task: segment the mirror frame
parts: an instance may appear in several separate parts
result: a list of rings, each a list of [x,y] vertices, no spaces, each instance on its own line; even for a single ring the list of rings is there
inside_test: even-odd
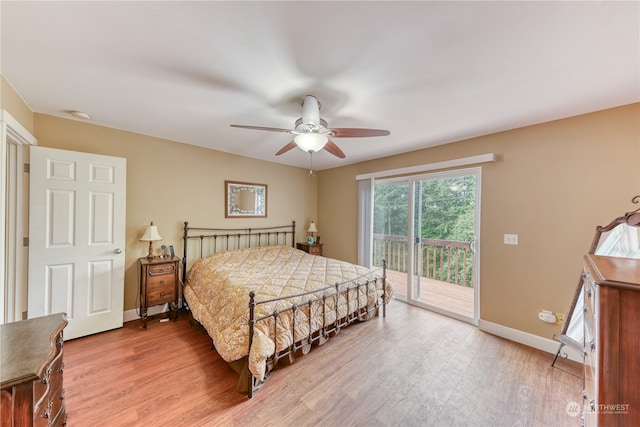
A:
[[[577,341],[567,333],[574,322],[583,322],[583,307],[578,306],[578,302],[583,292],[583,285],[584,279],[581,273],[572,301],[570,308],[565,317],[558,339],[561,344],[553,361],[552,366],[560,353],[563,344],[581,353],[584,349],[584,343]],[[610,231],[621,224],[625,224],[636,227],[640,227],[640,208],[612,220],[607,226],[597,226],[595,234],[588,252],[588,254],[595,254],[601,239],[603,233]],[[640,203],[640,195],[632,198],[632,203],[636,204]]]
[[[250,183],[225,180],[225,218],[267,218],[267,191],[268,189],[266,184]],[[240,191],[252,191],[256,196],[256,208],[252,210],[241,210],[235,203],[235,195]]]

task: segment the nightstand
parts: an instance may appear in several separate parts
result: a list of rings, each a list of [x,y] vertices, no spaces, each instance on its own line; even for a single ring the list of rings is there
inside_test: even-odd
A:
[[[322,256],[323,252],[323,244],[313,244],[301,243],[297,243],[297,249],[302,250],[310,254],[315,255]]]
[[[140,302],[141,316],[143,320],[143,329],[147,329],[147,315],[148,307],[168,303],[170,303],[171,313],[171,320],[176,321],[178,312],[179,282],[179,271],[180,257],[156,257],[151,259],[143,258],[139,258],[140,282]]]

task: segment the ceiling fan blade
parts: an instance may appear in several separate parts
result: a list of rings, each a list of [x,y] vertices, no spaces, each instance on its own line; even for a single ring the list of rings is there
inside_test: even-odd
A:
[[[292,131],[288,129],[277,128],[267,127],[256,126],[242,125],[231,124],[230,126],[232,127],[249,129],[256,130],[260,130],[269,131],[280,132],[289,133]]]
[[[331,128],[330,131],[334,137],[365,137],[386,136],[390,134],[390,131],[386,130],[371,129],[353,128]]]
[[[291,142],[279,150],[276,154],[276,156],[283,154],[289,151],[297,146],[298,145],[294,142],[296,141],[291,141]]]
[[[334,143],[330,140],[325,144],[326,145],[322,148],[337,157],[341,158],[341,159],[346,157],[345,155],[339,147]]]

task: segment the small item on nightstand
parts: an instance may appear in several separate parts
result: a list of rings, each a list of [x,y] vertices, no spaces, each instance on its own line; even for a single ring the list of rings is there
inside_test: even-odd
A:
[[[318,235],[315,241],[315,244],[320,244],[321,242],[320,238],[321,239],[320,235],[319,237]]]
[[[311,245],[314,244],[314,238],[312,236],[308,236],[307,240],[307,244]]]

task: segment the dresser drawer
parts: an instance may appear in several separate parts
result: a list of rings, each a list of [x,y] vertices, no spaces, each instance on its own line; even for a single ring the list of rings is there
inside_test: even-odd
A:
[[[147,305],[154,305],[175,300],[176,298],[176,282],[173,276],[158,276],[149,278],[147,292]]]
[[[63,379],[64,365],[63,358],[62,347],[59,343],[57,349],[57,354],[45,370],[40,381],[34,382],[34,407],[35,419],[38,425],[57,425],[51,422],[59,413],[64,412],[64,398]]]
[[[65,418],[64,391],[61,387],[57,387],[51,395],[47,396],[47,400],[43,402],[41,406],[37,408],[34,414],[34,425],[37,426],[63,425]]]
[[[595,311],[596,301],[596,290],[593,281],[592,277],[588,271],[585,271],[583,275],[584,280],[583,281],[584,303],[587,307],[592,313]]]

